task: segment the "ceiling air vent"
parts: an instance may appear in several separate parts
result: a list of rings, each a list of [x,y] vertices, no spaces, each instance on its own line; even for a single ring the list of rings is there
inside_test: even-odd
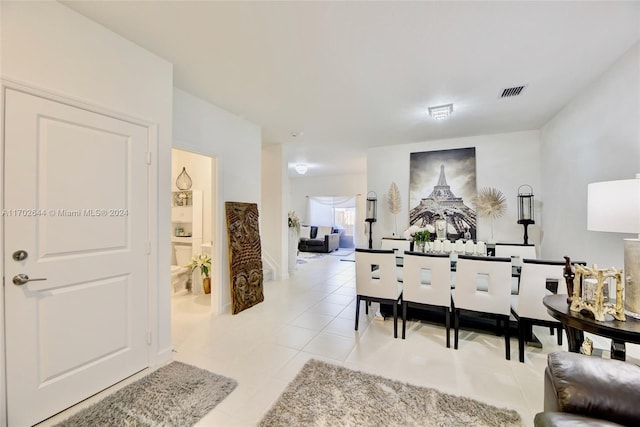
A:
[[[519,86],[507,88],[503,89],[500,98],[507,98],[517,96],[521,94],[524,90],[526,87],[526,85],[521,85],[523,86]]]

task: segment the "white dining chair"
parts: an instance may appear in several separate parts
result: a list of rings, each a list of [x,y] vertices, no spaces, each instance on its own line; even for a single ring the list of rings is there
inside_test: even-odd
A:
[[[518,257],[521,259],[537,259],[536,247],[532,244],[499,243],[495,243],[495,257]]]
[[[381,240],[381,245],[380,249],[385,250],[396,250],[396,256],[402,258],[405,251],[411,251],[413,248],[413,241],[409,240],[397,238],[384,238],[384,236]]]
[[[386,304],[391,304],[393,308],[394,326],[394,338],[397,338],[398,306],[401,302],[402,296],[402,283],[398,280],[396,266],[396,255],[394,250],[385,250],[365,249],[357,248],[355,253],[356,269],[356,305],[355,330],[358,330],[360,302],[365,300],[365,305],[371,302],[376,302]]]
[[[402,304],[402,339],[405,339],[407,308],[412,307],[420,309],[429,309],[438,308],[444,311],[446,331],[446,347],[450,348],[450,321],[451,291],[451,262],[448,254],[442,254],[406,252],[404,258],[404,274]]]
[[[461,311],[483,314],[497,319],[498,323],[504,322],[505,349],[506,360],[510,360],[510,347],[509,324],[511,301],[511,259],[498,257],[483,257],[459,255],[457,263],[452,308],[454,312],[454,348],[458,349],[459,321]]]
[[[564,271],[565,261],[559,261],[524,259],[520,275],[520,289],[518,295],[512,295],[511,311],[518,322],[519,361],[524,363],[524,348],[531,331],[532,325],[539,325],[557,329],[557,338],[558,346],[562,344],[562,324],[549,315],[542,301],[545,296],[561,292],[565,289]]]

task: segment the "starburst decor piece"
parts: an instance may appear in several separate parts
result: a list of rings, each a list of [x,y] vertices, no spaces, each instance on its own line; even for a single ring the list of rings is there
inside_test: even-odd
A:
[[[497,189],[489,187],[483,187],[478,193],[473,202],[476,208],[476,212],[481,216],[485,216],[491,218],[491,238],[490,243],[495,243],[493,231],[493,220],[502,217],[505,213],[507,208],[506,203],[506,199],[501,191]]]
[[[390,212],[394,215],[395,221],[395,231],[394,235],[397,234],[397,215],[401,209],[401,199],[399,190],[395,182],[392,182],[387,195],[387,200]]]
[[[481,216],[485,216],[494,219],[500,218],[505,214],[507,206],[506,205],[506,199],[501,191],[497,189],[489,187],[481,188],[474,200],[477,213]]]

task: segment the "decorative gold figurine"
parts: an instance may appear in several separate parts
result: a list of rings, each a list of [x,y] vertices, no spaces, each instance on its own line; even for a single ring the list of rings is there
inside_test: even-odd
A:
[[[592,268],[580,265],[575,265],[575,275],[573,295],[570,310],[575,312],[586,311],[591,312],[596,320],[604,322],[606,314],[610,314],[616,319],[622,321],[626,320],[623,307],[623,300],[622,295],[624,288],[622,282],[622,272],[613,267],[599,270],[595,264]],[[615,303],[604,302],[604,291],[605,281],[607,286],[610,279],[616,280],[616,292]],[[588,289],[587,283],[595,283],[595,289]]]

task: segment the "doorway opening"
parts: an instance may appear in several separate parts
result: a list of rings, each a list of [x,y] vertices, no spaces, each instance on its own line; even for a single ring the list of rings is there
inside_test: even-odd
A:
[[[330,225],[340,233],[339,247],[344,248],[351,248],[355,247],[354,239],[356,220],[356,196],[314,196],[309,198],[309,215],[310,223],[316,225]]]
[[[166,231],[171,233],[171,266],[172,340],[174,344],[181,341],[181,334],[189,332],[182,325],[188,324],[200,316],[208,316],[214,311],[219,300],[219,286],[217,286],[219,273],[218,263],[217,230],[217,213],[216,158],[209,156],[180,149],[173,148],[171,166],[171,229]],[[210,277],[207,285],[204,273],[208,273]]]

